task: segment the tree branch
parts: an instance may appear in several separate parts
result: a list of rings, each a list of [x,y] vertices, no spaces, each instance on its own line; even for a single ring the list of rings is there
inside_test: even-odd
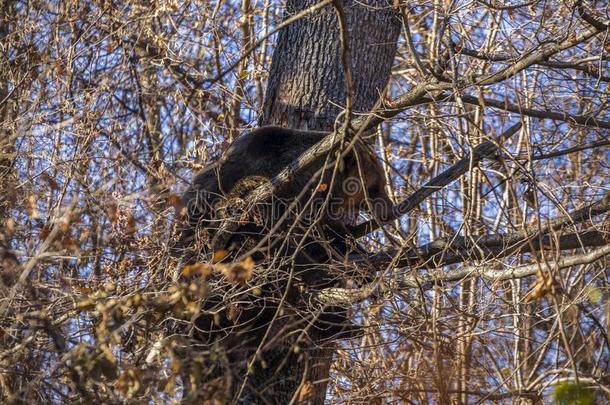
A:
[[[561,156],[590,149],[606,146],[610,146],[610,140],[605,140],[603,141],[598,141],[589,143],[579,146],[563,149],[548,153],[531,156],[531,160],[534,161],[542,160]]]
[[[544,224],[531,226],[523,230],[506,235],[499,234],[477,235],[466,237],[456,237],[440,239],[419,247],[400,252],[401,258],[397,259],[398,251],[383,251],[372,256],[362,257],[358,255],[353,255],[350,260],[356,264],[380,266],[389,264],[393,259],[396,267],[417,266],[435,267],[460,262],[466,259],[479,259],[498,258],[517,253],[521,253],[552,246],[552,239],[550,233],[559,231],[566,226],[588,221],[597,216],[610,211],[610,192],[603,199],[563,216],[550,220]],[[595,229],[582,231],[560,236],[559,248],[564,250],[587,246],[600,246],[608,243],[608,236]]]
[[[600,70],[594,65],[580,65],[577,61],[571,62],[548,60],[538,62],[537,65],[559,69],[572,69],[580,71],[594,77],[598,80],[606,82],[610,82],[610,76],[604,76],[600,74]],[[476,50],[461,47],[463,48],[456,49],[456,45],[453,44],[455,53],[472,57],[478,59],[490,62],[508,62],[519,59],[517,55],[501,54],[503,53],[495,54],[484,53]]]
[[[395,219],[409,212],[415,208],[428,197],[460,177],[481,160],[496,153],[498,149],[498,145],[516,133],[521,129],[521,123],[517,123],[508,129],[495,141],[487,141],[482,143],[473,149],[472,154],[463,158],[451,167],[440,174],[427,183],[407,198],[393,207],[389,220]],[[357,238],[362,236],[376,229],[380,226],[375,220],[371,220],[357,226],[352,229],[352,235]]]
[[[500,270],[476,266],[463,268],[459,270],[446,273],[443,281],[456,281],[468,276],[477,275],[491,281],[497,281],[528,277],[537,273],[539,270],[546,271],[571,267],[576,265],[589,264],[610,254],[610,245],[606,245],[589,252],[577,255],[561,258],[555,261],[544,261],[522,266]]]
[[[498,83],[508,79],[530,66],[546,60],[553,55],[577,45],[591,38],[604,31],[605,29],[594,28],[586,30],[583,34],[579,35],[571,36],[567,39],[561,42],[555,42],[548,45],[542,50],[537,52],[533,52],[529,55],[518,61],[512,65],[493,73],[474,81],[476,85],[489,85]]]
[[[580,15],[586,22],[594,27],[598,30],[603,31],[607,30],[610,26],[607,22],[603,22],[599,20],[591,14],[586,10],[582,0],[578,0],[574,3]]]
[[[610,122],[597,120],[593,115],[574,115],[562,112],[554,111],[545,111],[522,107],[508,102],[489,98],[481,98],[465,94],[460,96],[463,101],[467,103],[483,107],[491,107],[536,118],[549,119],[574,123],[585,126],[610,129]],[[452,98],[452,95],[447,95],[446,99]],[[437,100],[427,99],[430,101],[439,101]]]
[[[388,283],[371,283],[358,289],[332,288],[325,289],[312,295],[312,299],[323,305],[334,305],[341,306],[353,304],[373,296],[382,294],[386,291],[391,290],[410,288],[421,288],[425,290],[432,288],[436,284],[457,281],[473,277],[481,277],[489,281],[499,281],[522,278],[534,275],[539,271],[557,270],[583,264],[589,264],[610,254],[610,245],[605,245],[589,252],[559,259],[554,261],[548,261],[516,267],[509,267],[505,269],[492,268],[486,265],[465,267],[447,272],[437,271],[424,276],[411,275],[400,280],[392,281]]]
[[[452,88],[455,84],[433,81],[416,85],[405,94],[392,102],[389,106],[383,104],[381,97],[371,113],[353,120],[352,125],[357,134],[374,127],[385,120],[395,116],[409,107],[426,101],[426,97],[436,98],[441,93]],[[342,138],[334,131],[304,153],[268,182],[264,183],[249,194],[248,201],[254,204],[267,200],[276,192],[287,186],[292,179],[306,168],[323,158],[338,148]],[[469,170],[472,164],[492,154],[497,150],[497,145],[488,140],[474,149],[472,157],[465,158],[430,182],[411,196],[394,207],[392,218],[396,218],[410,211],[422,201],[437,190],[450,183]],[[537,52],[531,51],[530,55],[510,66],[475,82],[463,83],[460,87],[464,89],[474,84],[481,85],[493,84],[509,78],[532,65],[546,59],[559,52],[574,46],[602,32],[596,28],[577,36],[573,36],[560,43],[552,43],[544,49]],[[356,227],[351,231],[354,236],[359,237],[378,228],[379,224],[369,221]],[[223,221],[216,236],[218,240],[226,239],[226,235],[236,230],[238,225],[231,221]],[[507,138],[511,136],[521,128],[521,124],[516,124],[505,132],[500,139]],[[287,19],[283,24],[287,24],[292,19]]]

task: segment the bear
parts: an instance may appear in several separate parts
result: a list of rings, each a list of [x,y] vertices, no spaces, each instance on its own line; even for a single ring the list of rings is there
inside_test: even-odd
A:
[[[282,338],[290,346],[297,343],[302,335],[316,342],[331,341],[337,338],[354,336],[359,330],[349,320],[346,308],[333,306],[311,310],[305,297],[323,288],[344,285],[348,268],[341,265],[349,252],[360,248],[350,240],[350,227],[356,225],[360,213],[366,213],[383,223],[391,217],[392,203],[386,192],[385,174],[379,160],[370,146],[361,140],[339,158],[323,158],[306,167],[285,188],[273,195],[270,201],[250,207],[248,196],[252,191],[273,178],[302,154],[329,134],[316,131],[304,131],[267,125],[239,136],[219,160],[196,174],[192,184],[183,195],[186,217],[182,226],[175,253],[183,257],[183,263],[206,261],[230,263],[245,255],[252,257],[257,265],[254,278],[246,286],[224,285],[219,294],[206,296],[200,316],[195,318],[193,335],[198,343],[210,348],[221,347],[227,360],[223,365],[212,361],[208,366],[213,378],[223,374],[218,368],[229,366],[233,373],[244,373],[237,365],[253,353],[264,340]],[[230,217],[238,225],[227,240],[223,240],[220,246],[213,244],[219,226]],[[270,360],[277,351],[263,349],[263,357]],[[218,250],[228,253],[217,256]]]
[[[272,126],[267,126],[256,129],[237,138],[218,162],[206,168],[196,175],[192,185],[183,196],[183,203],[187,208],[188,222],[182,233],[180,245],[189,246],[196,235],[195,230],[203,228],[213,233],[215,224],[219,226],[222,208],[230,207],[243,200],[248,193],[275,176],[284,168],[328,134],[324,132],[297,130]],[[273,197],[276,203],[293,199],[309,187],[301,201],[307,201],[307,197],[315,196],[318,202],[329,194],[333,196],[321,220],[325,224],[326,232],[336,238],[336,245],[340,245],[349,234],[349,227],[355,224],[360,213],[367,212],[380,221],[385,222],[391,213],[392,203],[386,192],[384,171],[377,157],[367,144],[360,141],[340,160],[338,176],[332,181],[333,168],[325,170],[321,182],[315,182],[319,187],[313,191],[310,181],[325,162],[319,161],[306,168],[301,176],[294,179],[289,186]],[[279,217],[285,211],[275,204],[275,216]],[[333,189],[327,190],[331,182]]]
[[[297,267],[296,278],[311,290],[337,285],[344,277],[319,270],[333,258],[340,259],[357,246],[348,246],[349,228],[355,224],[361,212],[367,212],[379,221],[386,222],[391,213],[392,203],[386,192],[385,174],[379,160],[372,149],[361,140],[340,159],[336,173],[332,166],[324,171],[319,178],[315,176],[326,162],[321,159],[308,167],[268,203],[257,207],[247,215],[249,219],[238,218],[240,225],[224,246],[214,246],[213,250],[244,253],[253,250],[252,255],[258,263],[263,259],[262,248],[254,250],[263,235],[268,235],[272,229],[275,239],[267,244],[284,246],[268,249],[273,255],[288,257],[297,250],[293,265]],[[242,217],[244,213],[230,211],[247,201],[247,195],[263,183],[271,179],[308,149],[324,138],[328,133],[317,131],[304,131],[272,126],[265,126],[239,136],[217,162],[205,168],[194,177],[193,184],[183,195],[183,203],[186,208],[187,216],[177,247],[182,248],[196,246],[193,253],[197,256],[202,250],[197,242],[198,231],[203,231],[203,240],[209,244],[221,222],[231,216]],[[288,207],[301,194],[300,203],[291,218],[298,217],[299,227],[285,218]],[[287,244],[284,232],[292,224],[291,234],[296,241],[293,245]],[[278,219],[283,218],[285,225],[278,226]],[[313,231],[309,228],[313,223],[317,225]],[[234,254],[224,260],[236,259]],[[186,262],[199,260],[188,258]],[[324,209],[319,209],[326,202]]]

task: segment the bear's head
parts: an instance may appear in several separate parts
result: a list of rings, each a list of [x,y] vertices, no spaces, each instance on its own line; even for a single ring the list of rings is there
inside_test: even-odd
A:
[[[355,145],[353,149],[344,155],[339,164],[339,174],[335,179],[332,191],[332,196],[327,215],[334,221],[339,221],[350,227],[358,224],[361,220],[361,214],[367,214],[374,219],[382,223],[386,222],[391,219],[392,203],[386,189],[387,183],[385,173],[379,160],[372,150],[366,145],[360,142]]]

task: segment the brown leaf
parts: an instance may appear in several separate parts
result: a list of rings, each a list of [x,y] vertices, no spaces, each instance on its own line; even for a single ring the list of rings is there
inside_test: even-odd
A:
[[[79,233],[79,239],[78,237],[79,242],[83,243],[84,242],[87,240],[91,233],[92,232],[88,229],[86,229]]]
[[[182,199],[179,195],[175,194],[170,194],[167,199],[167,203],[174,208],[176,217],[181,217],[185,216],[187,212],[186,208],[183,203]]]
[[[221,261],[229,255],[229,251],[228,251],[225,249],[219,249],[213,253],[212,261],[213,263],[217,263]]]
[[[539,269],[536,275],[537,276],[536,280],[532,283],[530,291],[526,294],[525,298],[525,302],[532,302],[532,301],[543,297],[552,292],[553,288],[553,279],[550,274],[544,272],[543,270]]]
[[[42,227],[39,234],[39,239],[42,241],[46,240],[50,233],[51,233],[52,228],[53,227],[46,225]]]
[[[56,180],[47,173],[45,172],[41,174],[41,179],[45,181],[52,190],[58,190],[61,188],[60,187]]]
[[[209,276],[212,272],[213,266],[203,263],[194,263],[196,264],[188,265],[184,266],[181,272],[183,276],[188,277],[192,277],[199,276],[205,278]]]
[[[9,237],[13,235],[15,231],[16,227],[16,223],[12,218],[8,218],[5,223],[5,232],[7,237]]]
[[[125,370],[121,375],[118,380],[116,385],[118,390],[125,396],[128,398],[134,397],[142,387],[141,379],[142,375],[141,371],[135,368],[131,367]]]
[[[69,217],[62,217],[58,222],[58,224],[60,231],[65,233],[69,231],[71,222]]]
[[[113,203],[109,203],[106,209],[106,213],[109,219],[114,226],[118,223],[119,217],[118,212],[118,208],[117,204]]]
[[[125,233],[129,236],[133,236],[133,235],[136,231],[136,221],[134,216],[130,212],[126,212],[125,215],[126,220]]]
[[[190,162],[185,163],[186,166],[196,171],[198,171],[204,169],[206,166],[203,164],[198,162],[192,161],[188,161]]]
[[[30,218],[34,219],[39,217],[38,204],[36,196],[32,193],[27,199],[26,206],[26,210]]]
[[[86,298],[86,299],[80,301],[76,303],[76,308],[83,311],[86,311],[94,309],[97,303],[90,298]]]
[[[65,68],[63,63],[61,61],[57,61],[55,64],[55,70],[57,75],[61,77],[65,77],[67,74],[67,72]]]
[[[312,398],[311,397],[313,393],[313,384],[309,381],[304,381],[299,388],[298,398],[298,402],[304,402],[310,398]]]
[[[62,248],[71,251],[78,251],[80,248],[74,240],[70,235],[66,233],[62,237],[60,242]]]
[[[236,263],[226,264],[219,264],[215,267],[226,277],[229,282],[233,282],[238,283],[243,285],[252,277],[253,273],[254,265],[254,261],[251,257],[247,257],[247,258],[241,261]]]

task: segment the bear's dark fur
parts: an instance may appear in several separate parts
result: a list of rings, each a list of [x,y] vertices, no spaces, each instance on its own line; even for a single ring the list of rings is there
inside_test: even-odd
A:
[[[254,189],[275,177],[283,169],[328,134],[322,132],[302,131],[270,126],[256,129],[239,137],[219,160],[196,175],[192,185],[183,196],[187,217],[174,252],[186,263],[213,261],[215,251],[219,249],[230,253],[223,259],[227,264],[249,254],[257,264],[253,276],[245,286],[227,284],[222,278],[212,278],[207,282],[215,284],[214,295],[206,296],[200,316],[196,317],[194,338],[205,346],[207,352],[220,354],[209,354],[205,363],[206,381],[215,381],[222,376],[232,375],[237,382],[247,374],[246,363],[262,344],[254,367],[278,367],[285,362],[297,361],[298,355],[294,350],[304,338],[318,343],[352,334],[354,328],[344,307],[313,308],[307,298],[322,288],[344,285],[348,272],[343,259],[356,244],[350,243],[348,230],[362,210],[384,222],[391,211],[391,202],[385,191],[385,177],[380,163],[372,150],[361,140],[334,165],[321,170],[325,163],[333,163],[334,159],[322,159],[307,167],[286,188],[276,193],[270,201],[251,207],[248,196]],[[214,246],[213,241],[219,226],[229,218],[238,223],[237,227],[223,246]],[[185,359],[191,359],[186,346]],[[184,394],[189,395],[186,384]]]
[[[260,264],[261,274],[256,271],[252,283],[262,287],[257,296],[252,294],[252,289],[243,288],[241,293],[237,293],[236,286],[231,287],[239,304],[225,302],[223,297],[208,297],[196,325],[203,340],[217,339],[219,330],[224,329],[235,335],[247,336],[255,345],[268,324],[276,312],[280,301],[284,296],[282,315],[288,322],[315,329],[317,338],[324,339],[341,332],[349,323],[343,308],[326,308],[314,321],[303,314],[303,292],[311,292],[330,286],[340,286],[346,278],[337,265],[349,250],[348,227],[362,210],[383,221],[390,212],[391,203],[385,191],[385,177],[381,166],[373,151],[361,141],[342,157],[335,172],[332,165],[320,173],[325,161],[321,160],[309,166],[284,189],[273,196],[273,200],[245,212],[243,208],[248,206],[248,194],[260,185],[276,176],[279,172],[328,134],[322,132],[302,131],[270,126],[256,129],[239,137],[218,161],[195,176],[193,184],[184,195],[183,201],[187,209],[187,224],[183,228],[179,247],[192,251],[194,256],[186,261],[210,261],[210,243],[220,223],[233,215],[240,224],[227,244],[213,249],[226,249],[230,254],[225,260],[230,262],[247,252]],[[207,244],[208,254],[202,256]],[[241,328],[236,335],[236,324]],[[290,205],[298,198],[298,204]],[[257,246],[264,238],[269,239]]]
[[[183,231],[182,244],[191,246],[197,228],[205,228],[212,234],[222,219],[219,208],[231,206],[245,198],[249,192],[266,181],[271,179],[308,149],[317,143],[327,134],[322,132],[301,131],[269,126],[256,129],[239,137],[218,162],[205,169],[196,175],[192,185],[182,198],[187,209],[189,226]],[[325,170],[321,181],[311,181],[324,163],[319,161],[308,167],[283,190],[274,197],[276,201],[289,202],[304,192],[300,206],[304,206],[312,194],[319,203],[329,192],[331,196],[322,220],[330,234],[338,243],[347,236],[346,219],[354,220],[360,211],[369,211],[366,202],[372,203],[374,217],[383,221],[387,217],[391,203],[385,191],[385,178],[381,166],[373,152],[363,142],[358,142],[343,158],[331,190],[324,188],[330,186],[333,170],[329,168]],[[279,218],[287,204],[274,205],[274,216]],[[319,208],[314,204],[313,209]]]

